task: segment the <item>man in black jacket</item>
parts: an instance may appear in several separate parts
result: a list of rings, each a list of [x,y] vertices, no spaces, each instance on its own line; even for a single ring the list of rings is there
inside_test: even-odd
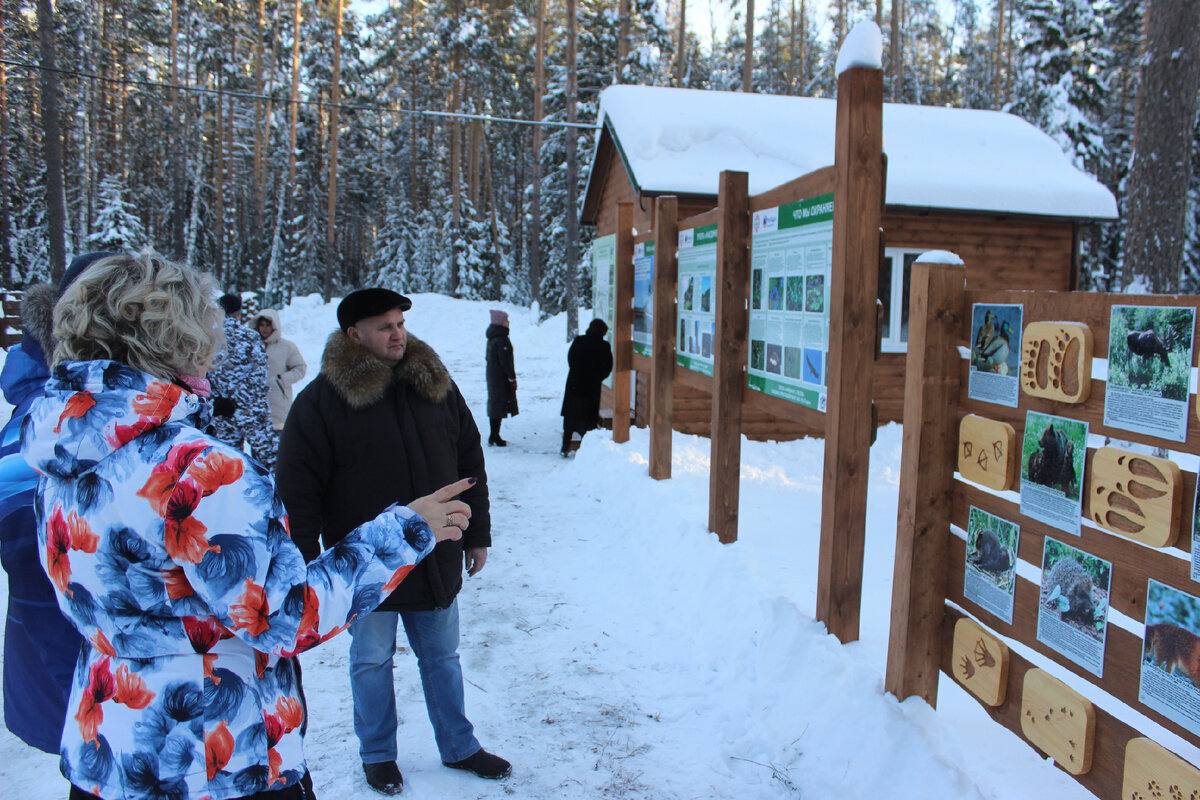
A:
[[[480,434],[462,396],[439,357],[428,345],[406,333],[403,312],[411,308],[411,300],[390,290],[375,288],[351,292],[337,308],[339,329],[328,339],[319,376],[296,396],[281,437],[277,487],[288,511],[291,536],[308,560],[338,543],[349,531],[393,503],[404,503],[462,477],[477,477],[476,485],[459,497],[473,510],[461,541],[441,543],[375,611],[358,617],[351,626],[350,672],[355,724],[366,781],[381,794],[399,794],[404,780],[396,762],[397,719],[391,670],[398,621],[402,621],[418,665],[428,711],[443,764],[487,778],[507,777],[510,763],[482,749],[465,714],[463,679],[458,655],[459,625],[456,596],[462,585],[463,565],[471,576],[483,569],[491,541],[488,494]]]

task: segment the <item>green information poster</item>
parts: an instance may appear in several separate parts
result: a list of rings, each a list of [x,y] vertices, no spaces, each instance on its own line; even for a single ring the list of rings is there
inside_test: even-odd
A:
[[[748,384],[750,388],[824,412],[827,398],[826,379],[829,327],[828,291],[831,279],[833,194],[827,194],[754,213],[752,235]]]
[[[678,296],[677,301],[678,337],[676,347],[676,361],[680,366],[711,376],[714,368],[715,314],[715,286],[717,239],[717,225],[712,225],[680,231],[678,250]]]
[[[652,357],[654,252],[654,241],[636,244],[634,251],[634,284],[632,340],[634,352]]]
[[[592,306],[594,317],[604,320],[608,327],[606,338],[611,347],[615,328],[615,307],[614,303],[616,270],[616,234],[612,234],[595,239],[592,244],[592,262],[593,272],[592,295]],[[604,382],[606,386],[612,387],[612,379],[611,374]]]

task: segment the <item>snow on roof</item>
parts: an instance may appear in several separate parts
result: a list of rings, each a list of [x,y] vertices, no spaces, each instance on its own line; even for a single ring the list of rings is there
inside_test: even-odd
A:
[[[722,169],[749,172],[749,192],[756,195],[833,162],[836,100],[659,87],[617,85],[601,92],[599,120],[614,133],[615,141],[636,188],[642,192],[716,195]],[[888,156],[886,198],[887,205],[1028,214],[1088,219],[1115,219],[1116,201],[1108,188],[1075,167],[1050,137],[1018,117],[1002,112],[890,104],[883,104],[884,149]]]

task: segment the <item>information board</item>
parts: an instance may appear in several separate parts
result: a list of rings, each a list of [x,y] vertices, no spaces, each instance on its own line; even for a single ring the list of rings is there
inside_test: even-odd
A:
[[[634,353],[652,357],[654,254],[654,241],[648,241],[634,245],[634,285],[632,342]]]
[[[676,345],[676,361],[678,365],[709,376],[713,375],[715,338],[715,285],[717,241],[717,224],[679,231],[678,258],[678,292],[677,305],[678,337]]]
[[[747,384],[750,388],[824,412],[827,399],[826,376],[829,330],[829,293],[832,260],[833,194],[830,193],[754,213],[752,234],[749,351]]]
[[[615,233],[592,240],[592,264],[593,270],[592,293],[592,308],[594,317],[604,320],[608,327],[608,332],[605,337],[611,347],[614,337],[615,321],[616,239]],[[612,387],[612,379],[611,375],[604,380],[604,385]]]

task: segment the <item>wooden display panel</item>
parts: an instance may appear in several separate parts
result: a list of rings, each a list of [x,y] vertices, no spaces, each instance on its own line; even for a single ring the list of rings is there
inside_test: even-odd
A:
[[[968,415],[961,420],[959,427],[958,470],[964,478],[992,489],[1000,491],[1011,489],[1015,485],[1018,472],[1018,452],[1015,430],[1012,425],[976,415]]]
[[[1173,545],[1179,533],[1182,509],[1183,480],[1180,467],[1172,461],[1104,446],[1095,451],[1088,479],[1091,520],[1104,529],[1153,547],[1167,547]]]
[[[1193,800],[1200,797],[1200,772],[1195,767],[1148,738],[1139,737],[1130,740],[1126,747],[1121,797],[1127,800],[1154,800],[1158,798]]]
[[[1032,396],[1067,403],[1085,403],[1090,393],[1093,346],[1093,336],[1090,328],[1082,323],[1070,322],[1032,322],[1025,327],[1022,337],[1022,351],[1020,367],[1020,384],[1023,391]]]
[[[1006,696],[1009,659],[1009,647],[971,619],[963,618],[955,622],[952,660],[954,667],[954,677],[986,705],[994,707],[1003,704]]]
[[[1074,775],[1086,773],[1091,767],[1095,729],[1095,711],[1091,702],[1045,671],[1031,668],[1025,675],[1021,703],[1021,730],[1029,741],[1052,758],[1061,768]]]

